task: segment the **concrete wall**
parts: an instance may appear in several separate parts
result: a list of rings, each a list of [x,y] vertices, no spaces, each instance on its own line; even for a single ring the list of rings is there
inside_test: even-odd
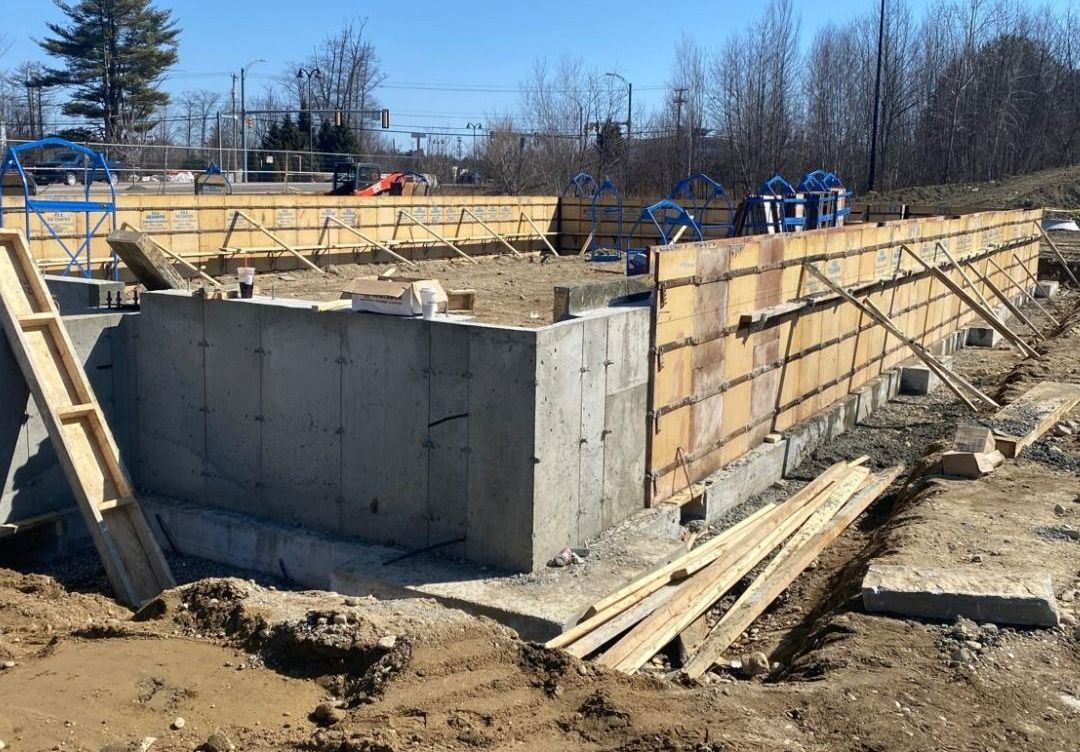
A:
[[[648,309],[618,309],[536,330],[310,310],[277,302],[208,301],[178,293],[145,294],[137,329],[135,449],[129,460],[137,485],[154,493],[259,515],[320,531],[412,548],[454,543],[440,550],[478,562],[523,572],[538,567],[565,545],[576,545],[643,507],[643,490]]]
[[[0,336],[0,523],[19,522],[52,512],[62,512],[64,539],[70,541],[88,536],[40,415],[6,339]],[[133,314],[108,313],[94,315],[66,316],[64,320],[72,340],[115,435],[123,457],[131,456],[131,417],[129,355],[128,325],[133,318]]]

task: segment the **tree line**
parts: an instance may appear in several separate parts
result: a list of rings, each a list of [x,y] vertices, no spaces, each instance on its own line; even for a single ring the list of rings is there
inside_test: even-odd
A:
[[[776,173],[795,180],[812,169],[834,170],[850,186],[865,191],[868,177],[879,29],[877,2],[849,21],[827,24],[801,45],[800,18],[792,0],[769,0],[754,24],[733,28],[717,46],[709,48],[687,35],[677,42],[661,106],[634,108],[632,139],[625,140],[627,92],[619,80],[574,58],[537,62],[516,109],[488,116],[496,125],[489,136],[486,165],[490,178],[508,191],[562,191],[569,176],[586,169],[599,178],[609,174],[624,190],[645,195],[664,194],[683,175],[705,171],[738,195],[752,190]],[[882,41],[876,188],[881,189],[948,182],[989,180],[1080,162],[1080,6],[1031,6],[1012,0],[935,0],[919,18],[905,0],[886,0]]]

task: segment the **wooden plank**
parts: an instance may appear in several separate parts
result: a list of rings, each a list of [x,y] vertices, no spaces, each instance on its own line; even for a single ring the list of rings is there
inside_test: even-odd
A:
[[[493,229],[483,220],[466,207],[462,207],[462,216],[467,215],[471,217],[492,234],[492,236],[505,246],[512,254],[518,257],[522,257],[522,254],[501,235]]]
[[[421,268],[418,264],[397,253],[384,244],[374,239],[357,229],[348,225],[332,216],[327,216],[324,221],[328,224],[332,223],[358,237],[373,246],[381,250],[397,260],[415,269]]]
[[[1044,239],[1049,245],[1052,251],[1059,261],[1075,287],[1080,287],[1080,283],[1077,278],[1071,270],[1069,264],[1055,243],[1046,232],[1043,228],[1041,222],[1036,221],[1035,224]]]
[[[835,483],[828,485],[813,498],[796,503],[793,499],[781,505],[769,515],[768,522],[764,521],[749,531],[739,549],[726,552],[681,585],[679,594],[636,626],[624,637],[598,659],[600,664],[629,673],[635,672],[679,633],[699,617],[786,538],[797,530],[830,495]],[[852,469],[852,473],[864,473],[862,469]]]
[[[242,218],[268,237],[283,249],[298,259],[306,266],[324,275],[326,272],[301,254],[298,250],[261,224],[253,219],[247,214],[237,209],[234,215],[234,225],[237,218]]]
[[[538,228],[530,216],[526,212],[521,212],[521,219],[523,217],[537,235],[544,243],[552,254],[558,256],[558,252],[550,242],[547,237],[547,234]]]
[[[619,613],[590,632],[565,647],[566,652],[584,659],[632,627],[651,613],[672,599],[678,593],[679,587],[673,584],[665,584],[634,605]]]
[[[1033,304],[1056,326],[1060,326],[1060,322],[1025,288],[1011,275],[995,261],[992,257],[988,257],[988,261],[1000,274],[1004,276],[1011,286],[1019,290],[1023,297]],[[1026,272],[1026,269],[1021,262],[1020,265]]]
[[[1014,259],[1031,283],[1038,289],[1040,285],[1038,280],[1028,269],[1022,260],[1013,252],[1012,257]],[[1049,316],[1056,326],[1060,326],[1060,321],[1050,315],[1048,310],[1041,305],[1040,302],[1039,307]],[[1048,301],[1053,302],[1051,298],[1047,298]],[[1032,300],[1036,300],[1033,296]]]
[[[10,344],[40,412],[61,465],[73,491],[119,601],[137,608],[175,584],[166,562],[136,501],[129,480],[120,463],[118,449],[59,315],[20,232],[0,228],[0,316]],[[26,333],[18,324],[19,315],[52,314],[53,322]]]
[[[856,489],[837,490],[836,495],[847,492],[847,499],[835,515],[810,529],[808,535],[793,537],[723,616],[708,636],[695,656],[683,669],[683,673],[692,678],[698,677],[710,668],[720,656],[811,563],[823,550],[857,519],[870,504],[878,498],[900,474],[904,469],[901,465],[875,476],[869,484],[856,493]]]
[[[1032,331],[1039,339],[1045,341],[1046,337],[1034,324],[1004,293],[1001,289],[994,284],[988,276],[982,276],[981,278],[984,283],[991,291],[1013,315]],[[976,276],[981,276],[976,272]]]
[[[413,214],[404,209],[399,209],[399,217],[404,217],[408,219],[435,238],[441,243],[459,255],[467,259],[474,264],[480,263],[452,242],[426,224],[417,219]]]
[[[193,272],[212,285],[216,288],[224,289],[224,287],[220,282],[189,262],[181,256],[173,252],[168,248],[148,234],[143,232],[139,227],[126,222],[123,222],[122,229],[142,234],[163,254],[172,259],[182,266]]]
[[[834,283],[812,265],[807,263],[806,268],[815,276],[850,303],[864,311],[873,318],[889,332],[907,345],[950,389],[953,393],[973,410],[977,410],[974,404],[960,389],[959,384],[967,386],[978,396],[992,406],[996,406],[995,402],[947,368],[924,348],[901,330],[881,311],[866,298],[861,302],[841,287]]]
[[[1013,438],[1007,437],[1004,442],[999,438],[996,448],[1008,458],[1013,458],[1037,440],[1080,403],[1080,385],[1067,382],[1041,382],[1024,393],[1015,401],[994,414],[991,419],[992,423],[997,426],[1032,426],[1022,436]]]
[[[130,230],[117,230],[108,234],[107,241],[112,249],[139,281],[149,290],[186,289],[187,281],[174,270],[168,259],[146,233]]]

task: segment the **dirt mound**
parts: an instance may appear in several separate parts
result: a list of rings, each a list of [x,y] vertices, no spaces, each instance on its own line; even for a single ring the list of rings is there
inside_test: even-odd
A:
[[[869,203],[893,202],[912,204],[937,204],[945,206],[996,208],[1028,208],[1047,207],[1072,209],[1080,207],[1080,164],[1030,174],[983,182],[961,183],[913,187],[883,192],[874,192],[859,196],[860,200]]]

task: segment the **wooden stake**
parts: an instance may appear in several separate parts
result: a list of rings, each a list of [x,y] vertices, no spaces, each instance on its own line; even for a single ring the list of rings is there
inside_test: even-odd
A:
[[[522,254],[518,251],[502,236],[493,229],[483,220],[466,207],[462,207],[462,216],[467,214],[482,225],[486,229],[513,254],[518,257],[522,257]]]
[[[1019,290],[1023,296],[1037,307],[1055,326],[1059,326],[1060,322],[1029,292],[1012,277],[1006,270],[996,263],[993,259],[988,257],[988,261],[992,265],[1009,281],[1011,285]]]
[[[419,220],[405,209],[400,209],[398,217],[405,217],[423,229],[457,254],[469,260],[474,264],[478,264],[478,261],[459,248],[452,242]]]
[[[595,232],[590,232],[583,245],[579,252],[579,256],[584,256],[588,251],[593,239],[595,236]]]
[[[342,228],[358,237],[374,247],[378,248],[395,259],[415,269],[420,269],[419,264],[397,253],[384,244],[372,238],[355,228],[348,225],[334,217],[327,215],[326,218],[327,223],[332,222]]]
[[[973,298],[959,285],[937,267],[926,263],[921,257],[905,244],[900,244],[902,248],[924,268],[937,278],[993,328],[1019,349],[1021,353],[1028,357],[1039,358],[1039,354],[1014,332],[1004,324],[989,310],[985,308]]]
[[[1047,242],[1063,267],[1066,273],[1076,287],[1080,287],[1080,283],[1077,278],[1073,273],[1068,263],[1054,241],[1048,235],[1040,223],[1037,220],[1035,223],[1039,230],[1042,236]]]
[[[793,538],[777,555],[767,568],[754,581],[718,622],[697,653],[682,671],[693,679],[707,671],[738,637],[806,568],[823,550],[858,518],[868,506],[882,494],[904,469],[901,465],[874,477],[872,481],[846,502],[834,517],[812,531],[810,536]]]

